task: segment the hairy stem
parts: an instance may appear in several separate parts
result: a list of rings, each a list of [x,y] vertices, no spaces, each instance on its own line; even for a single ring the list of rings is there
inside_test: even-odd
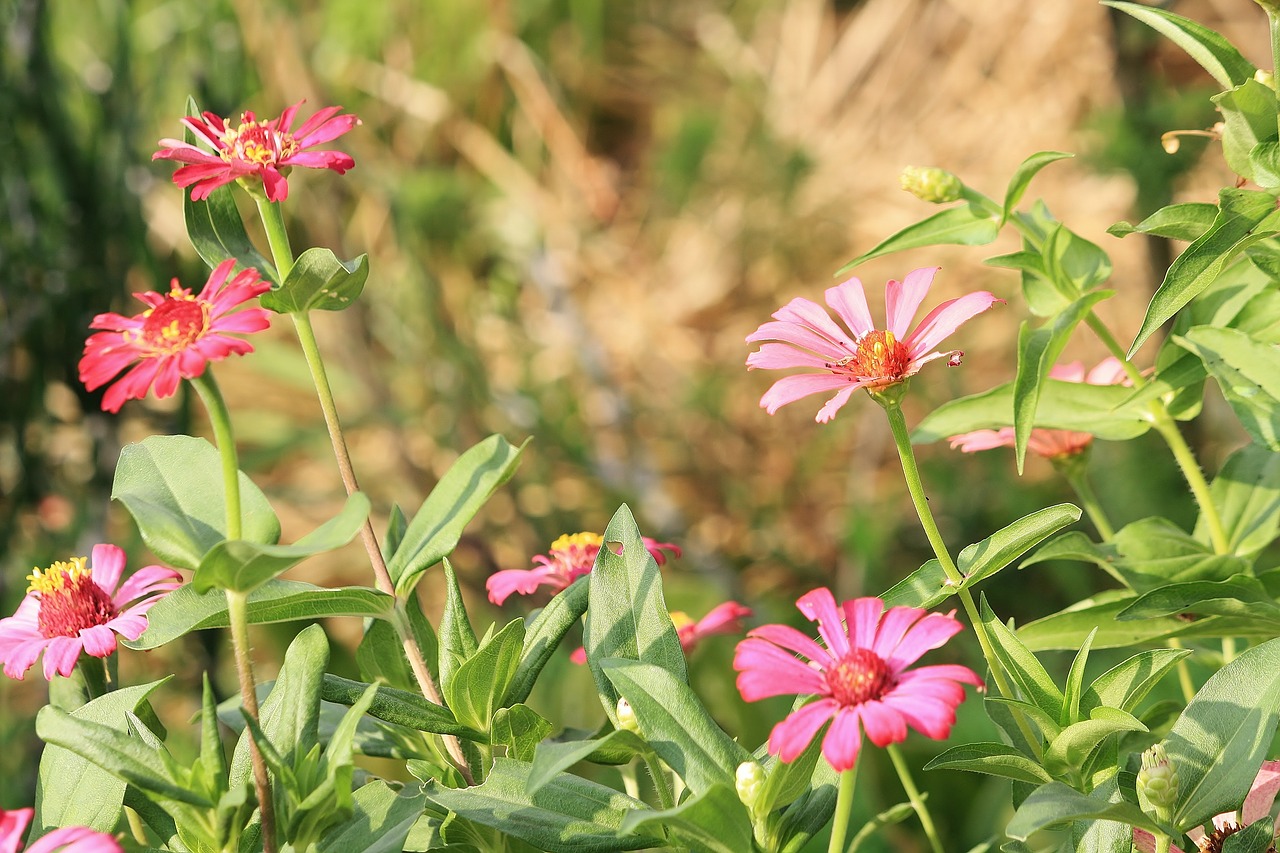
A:
[[[920,821],[922,827],[929,840],[933,853],[943,853],[943,847],[930,813],[924,800],[915,784],[907,764],[896,743],[892,743],[887,746],[887,751],[910,802]]]

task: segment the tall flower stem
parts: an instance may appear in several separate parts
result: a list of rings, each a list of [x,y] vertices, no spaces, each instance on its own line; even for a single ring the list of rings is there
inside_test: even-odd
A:
[[[850,823],[856,780],[857,765],[841,772],[838,788],[837,801],[835,807],[833,824],[827,853],[843,853]]]
[[[1078,460],[1073,457],[1055,465],[1074,490],[1082,507],[1104,542],[1114,538],[1115,530],[1100,503],[1090,483],[1083,464],[1078,464]]]
[[[336,402],[308,311],[290,313],[298,339],[313,380],[342,482],[349,496],[360,489],[337,411]],[[424,697],[436,704],[443,705],[442,695],[427,665],[421,648],[412,632],[402,601],[398,597],[392,620],[407,660]],[[284,280],[295,263],[279,205],[262,198],[255,198],[279,277]],[[380,548],[371,520],[367,519],[360,533],[379,590],[391,596],[396,596],[395,586]],[[457,737],[446,735],[443,740],[460,773],[470,785],[473,781],[473,775]]]
[[[943,853],[943,848],[930,813],[924,800],[915,784],[908,766],[897,744],[891,743],[886,749],[912,806],[930,843],[933,853]]]
[[[200,396],[208,414],[220,455],[224,487],[227,539],[238,540],[242,534],[242,518],[239,485],[238,457],[228,409],[209,368],[191,381]],[[259,714],[248,636],[247,593],[225,590],[230,627],[243,708],[256,722]],[[251,761],[257,798],[259,803],[264,853],[276,853],[274,812],[270,783],[265,762],[255,743],[250,739]]]

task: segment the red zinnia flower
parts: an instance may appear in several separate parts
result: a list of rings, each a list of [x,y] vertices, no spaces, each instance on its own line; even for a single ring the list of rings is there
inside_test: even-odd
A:
[[[24,853],[122,853],[123,849],[113,836],[82,826],[74,826],[55,830],[37,840]],[[21,848],[23,834],[33,815],[33,808],[14,810],[0,810],[0,853],[17,853]]]
[[[1199,826],[1193,827],[1186,832],[1198,850],[1204,853],[1220,853],[1225,839],[1253,823],[1269,815],[1280,790],[1280,761],[1269,760],[1263,762],[1239,811],[1219,814],[1212,818],[1213,832],[1208,834]],[[1134,827],[1132,834],[1134,847],[1141,853],[1155,853],[1157,846],[1154,836],[1146,830]],[[1181,848],[1172,846],[1173,853],[1180,853]],[[1276,835],[1280,837],[1280,828],[1276,828]]]
[[[202,200],[220,186],[242,178],[255,177],[262,181],[266,196],[271,202],[284,201],[288,195],[287,173],[292,166],[329,169],[341,174],[354,167],[354,160],[344,152],[326,150],[312,151],[306,149],[334,140],[362,122],[352,114],[338,115],[342,107],[328,107],[317,112],[296,131],[291,128],[302,101],[288,108],[275,120],[258,120],[252,111],[243,112],[238,126],[212,112],[204,112],[201,117],[186,117],[181,121],[216,152],[211,154],[191,144],[175,139],[161,139],[162,147],[152,158],[174,160],[187,164],[175,171],[173,181],[182,188],[192,186],[192,200]]]
[[[137,365],[107,391],[101,404],[104,410],[117,413],[127,399],[142,399],[153,384],[158,397],[172,396],[181,378],[191,379],[202,375],[208,362],[254,351],[251,343],[228,335],[261,331],[270,325],[270,312],[261,308],[251,308],[231,314],[234,308],[270,289],[270,283],[260,279],[256,269],[245,269],[226,283],[235,261],[229,258],[214,269],[200,295],[194,295],[173,279],[169,293],[148,292],[136,295],[149,309],[133,317],[112,313],[99,314],[93,321],[90,328],[108,330],[88,337],[79,367],[80,378],[90,392],[103,385],[136,361]]]
[[[955,720],[955,709],[965,697],[961,683],[982,687],[983,681],[968,667],[947,664],[906,669],[928,650],[938,648],[963,628],[953,616],[927,612],[918,608],[898,606],[885,611],[882,599],[868,597],[847,601],[838,608],[830,590],[821,587],[802,596],[796,605],[809,620],[817,622],[822,644],[788,625],[771,625],[755,628],[737,646],[734,667],[739,673],[736,685],[747,702],[784,694],[814,694],[819,697],[774,726],[767,749],[785,763],[794,760],[805,750],[821,728],[831,721],[821,749],[834,770],[845,771],[856,765],[863,728],[872,743],[882,747],[905,739],[909,725],[933,739],[946,739]]]
[[[939,268],[931,267],[911,271],[901,283],[891,279],[885,286],[887,329],[874,328],[861,281],[855,277],[825,291],[825,300],[849,330],[835,323],[822,307],[808,299],[796,298],[772,315],[776,320],[764,324],[745,339],[749,342],[768,341],[746,359],[749,369],[817,368],[818,372],[787,376],[777,381],[761,398],[760,405],[773,415],[782,406],[817,392],[838,391],[820,410],[815,420],[824,423],[832,419],[857,388],[877,390],[908,380],[927,362],[944,356],[952,366],[959,364],[962,351],[931,351],[968,319],[1002,301],[986,291],[975,292],[946,302],[934,309],[913,329],[907,331]]]
[[[512,594],[531,594],[540,586],[549,586],[554,593],[564,590],[577,578],[590,572],[603,543],[603,537],[597,533],[582,532],[563,535],[553,542],[547,555],[538,555],[533,558],[536,568],[528,570],[503,570],[492,575],[486,582],[489,600],[499,606]],[[681,549],[672,543],[660,543],[649,537],[643,537],[643,543],[658,564],[663,565],[666,559],[663,550],[670,551],[676,557],[680,557]]]
[[[146,612],[167,592],[181,586],[181,576],[170,568],[154,565],[139,570],[120,586],[126,558],[124,551],[115,545],[99,544],[92,549],[92,567],[84,556],[57,563],[45,570],[36,569],[29,577],[29,590],[13,616],[0,619],[0,656],[6,676],[20,680],[43,651],[45,677],[50,680],[55,672],[65,677],[70,675],[82,652],[101,659],[116,651],[116,633],[131,641],[138,638],[147,627]]]

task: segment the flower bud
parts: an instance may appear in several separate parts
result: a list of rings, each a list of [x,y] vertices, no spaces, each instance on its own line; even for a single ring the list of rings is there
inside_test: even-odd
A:
[[[1274,90],[1276,89],[1276,84],[1274,72],[1259,68],[1255,70],[1254,80]]]
[[[1176,769],[1169,759],[1163,744],[1157,744],[1142,754],[1142,764],[1137,777],[1137,789],[1141,803],[1144,799],[1155,812],[1155,817],[1167,819],[1176,803],[1179,783]]]
[[[759,763],[750,760],[742,762],[737,768],[735,775],[735,786],[739,798],[752,812],[761,793],[766,777],[765,771]]]
[[[640,733],[639,723],[633,708],[625,698],[620,698],[617,703],[616,710],[619,729],[629,731],[636,734]]]
[[[923,167],[907,166],[900,175],[900,182],[903,189],[925,201],[938,204],[953,202],[959,199],[964,185],[957,176],[945,170],[935,167]]]

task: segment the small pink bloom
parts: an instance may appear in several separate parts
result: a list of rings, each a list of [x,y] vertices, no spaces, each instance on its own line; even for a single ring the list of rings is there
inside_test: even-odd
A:
[[[26,853],[122,853],[123,849],[113,836],[81,826],[58,829],[40,838],[27,848]],[[0,810],[0,853],[17,853],[21,848],[22,836],[33,815],[33,809],[26,808],[10,811]]]
[[[831,721],[821,749],[834,770],[843,772],[856,764],[863,729],[874,744],[882,747],[905,739],[909,726],[934,739],[946,739],[955,720],[955,708],[964,700],[962,682],[981,688],[984,682],[968,667],[945,664],[906,669],[926,652],[939,647],[963,628],[953,616],[931,613],[919,608],[897,606],[885,611],[882,599],[869,597],[846,601],[838,607],[830,590],[821,587],[802,596],[796,605],[809,620],[817,622],[821,643],[786,625],[768,625],[753,629],[737,647],[734,663],[739,691],[748,702],[785,694],[813,694],[819,697],[774,726],[767,749],[786,763],[800,756],[826,722]]]
[[[1086,432],[1041,428],[1032,429],[1028,442],[1029,449],[1041,456],[1051,459],[1079,454],[1089,447],[1093,440],[1093,435]],[[1086,374],[1082,362],[1078,361],[1052,368],[1049,377],[1063,381],[1099,385],[1127,384],[1127,377],[1119,360],[1109,356]],[[1015,445],[1015,433],[1013,427],[1004,427],[997,430],[985,429],[949,437],[950,446],[963,452],[974,452]]]
[[[923,364],[944,356],[952,366],[959,364],[962,352],[933,350],[967,320],[1002,300],[983,290],[950,300],[935,308],[913,329],[908,330],[939,268],[933,267],[912,270],[901,283],[891,279],[885,286],[887,329],[874,328],[861,281],[855,277],[827,290],[824,298],[845,326],[835,323],[825,309],[808,299],[796,298],[772,315],[776,320],[765,323],[745,339],[749,342],[766,341],[747,360],[748,369],[809,368],[816,371],[780,378],[761,398],[760,405],[773,415],[782,406],[815,393],[838,391],[820,410],[815,420],[824,423],[832,419],[859,387],[874,390],[901,383],[917,373]]]
[[[533,557],[536,568],[528,570],[505,570],[497,572],[488,579],[486,584],[489,600],[499,606],[512,594],[532,594],[541,586],[550,587],[553,593],[564,590],[579,577],[590,572],[604,540],[600,534],[581,532],[576,534],[564,534],[551,544],[548,554]],[[660,566],[666,562],[665,549],[678,558],[681,554],[680,547],[670,543],[660,543],[650,537],[643,537],[644,545]]]
[[[294,132],[292,127],[302,101],[285,110],[278,119],[258,120],[253,112],[244,112],[238,125],[211,112],[204,112],[201,117],[186,117],[181,122],[215,152],[210,153],[183,141],[168,138],[160,140],[161,149],[153,155],[153,159],[167,159],[187,164],[176,170],[172,180],[181,187],[192,187],[192,200],[206,199],[214,189],[239,179],[256,178],[262,182],[266,196],[271,202],[284,201],[288,195],[287,173],[292,166],[329,169],[341,174],[354,167],[354,160],[343,152],[327,150],[307,150],[337,138],[361,123],[353,114],[338,115],[342,107],[327,107],[316,113]]]
[[[114,545],[100,544],[93,547],[91,567],[85,557],[77,557],[31,573],[28,593],[13,616],[0,619],[0,661],[7,676],[21,680],[40,654],[44,652],[43,674],[49,680],[55,673],[69,677],[82,652],[102,659],[116,651],[116,633],[128,640],[137,639],[147,627],[146,613],[163,595],[181,585],[181,576],[173,569],[152,565],[139,570],[121,585],[120,581],[126,559],[124,551]]]
[[[110,312],[96,316],[90,328],[106,330],[88,337],[79,367],[80,378],[90,392],[108,383],[127,367],[135,366],[106,391],[102,405],[105,411],[117,412],[127,399],[142,399],[153,386],[158,397],[172,396],[181,380],[202,376],[208,362],[254,351],[251,343],[231,335],[257,332],[269,327],[270,311],[255,307],[232,313],[233,309],[270,289],[253,268],[245,269],[227,282],[236,261],[229,259],[213,270],[199,296],[182,287],[175,278],[168,293],[148,292],[136,295],[149,308],[132,318]]]
[[[717,606],[695,623],[684,611],[674,611],[670,614],[683,650],[688,655],[703,638],[711,635],[737,633],[743,630],[742,619],[749,618],[753,612],[750,608],[730,600]],[[583,665],[586,661],[585,648],[580,647],[570,654],[570,660],[574,663]]]
[[[1228,812],[1217,815],[1212,820],[1215,832],[1208,836],[1200,826],[1192,827],[1187,833],[1198,850],[1216,853],[1222,849],[1224,839],[1269,814],[1280,790],[1280,761],[1264,761],[1255,778],[1239,812]],[[1133,828],[1133,841],[1135,848],[1142,853],[1155,853],[1156,845],[1154,836],[1145,830]],[[1275,837],[1280,838],[1280,824],[1277,824]],[[1173,846],[1172,850],[1180,853],[1180,848]]]

